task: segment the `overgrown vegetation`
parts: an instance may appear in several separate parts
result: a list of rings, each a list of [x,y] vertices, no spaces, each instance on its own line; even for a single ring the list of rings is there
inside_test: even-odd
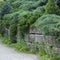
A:
[[[58,54],[57,53],[57,49],[56,51],[55,45],[51,44],[47,43],[49,42],[43,41],[42,41],[40,45],[40,49],[39,54],[41,58],[39,59],[44,60],[59,60],[60,59],[60,55]]]
[[[42,58],[44,57],[44,58],[48,57],[49,58],[51,57],[51,59],[42,59],[43,60],[54,60],[56,59],[55,57],[56,57],[55,53],[54,53],[50,55],[48,54],[50,53],[46,53],[44,46],[41,47],[38,43],[34,42],[32,43],[32,47],[28,47],[27,44],[26,40],[25,39],[25,35],[30,33],[29,32],[30,27],[34,25],[39,28],[42,33],[43,31],[43,34],[47,35],[51,35],[56,36],[56,40],[60,40],[60,0],[4,0],[0,1],[0,35],[1,33],[4,38],[3,39],[3,43],[7,44],[16,48],[17,50],[26,52],[27,51],[35,53],[38,53],[39,51],[40,55],[43,55]],[[50,50],[50,46],[48,51],[49,52]],[[41,48],[41,50],[38,49]],[[52,48],[51,51],[53,50]],[[1,38],[1,34],[0,36]],[[58,57],[58,55],[56,56]],[[54,56],[54,59],[53,58]],[[58,60],[60,59],[57,59]]]
[[[47,14],[49,15],[44,15],[37,20],[36,24],[38,28],[40,28],[41,31],[44,31],[44,34],[49,35],[56,36],[56,39],[59,40],[60,40],[59,38],[60,36],[60,16],[52,14]]]
[[[55,4],[55,0],[48,0],[48,3],[46,4],[46,8],[45,6],[46,12],[45,13],[51,14],[55,14],[60,15],[60,10],[56,3]]]

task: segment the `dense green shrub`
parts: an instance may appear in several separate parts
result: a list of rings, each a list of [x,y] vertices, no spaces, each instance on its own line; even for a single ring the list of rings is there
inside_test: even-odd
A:
[[[51,14],[60,14],[60,10],[56,3],[55,4],[55,0],[48,0],[48,3],[47,3],[45,8],[46,12],[46,13]]]
[[[50,44],[46,41],[42,41],[40,45],[40,53],[39,51],[40,59],[43,60],[59,60],[60,59],[60,55],[58,54],[56,49],[55,46],[56,45],[52,45]]]
[[[10,4],[5,2],[2,7],[1,14],[3,17],[6,13],[7,14],[10,12],[11,8]]]
[[[10,24],[10,40],[12,43],[16,43],[16,39],[17,29],[16,24],[12,24],[11,26]]]
[[[16,43],[17,41],[16,42],[17,36],[16,37],[17,33],[17,24],[19,19],[18,18],[19,15],[17,14],[13,16],[11,23],[9,29],[10,27],[10,39],[12,43]]]
[[[45,33],[47,35],[52,35],[56,36],[59,41],[59,38],[57,37],[60,37],[60,16],[55,15],[51,14],[47,14],[49,15],[44,15],[37,20],[36,24],[38,28],[42,31],[44,32],[42,33]]]
[[[5,44],[6,44],[10,45],[11,43],[9,39],[5,37],[1,38],[4,40],[1,41]]]
[[[0,32],[3,36],[4,34],[5,26],[4,25],[4,21],[0,20]]]
[[[45,5],[47,2],[47,0],[32,0],[34,1],[30,0],[15,0],[15,1],[11,3],[13,4],[11,4],[13,8],[13,12],[15,11],[22,10],[20,9],[25,10],[31,11],[36,9],[37,7]]]
[[[36,8],[33,12],[33,16],[34,15],[38,18],[44,14],[45,13],[45,9],[43,5],[42,7],[40,7]]]

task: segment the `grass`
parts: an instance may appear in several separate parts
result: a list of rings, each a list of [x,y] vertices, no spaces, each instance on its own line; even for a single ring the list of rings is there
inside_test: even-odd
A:
[[[2,43],[7,45],[8,46],[16,49],[17,51],[27,53],[29,53],[38,54],[36,53],[37,51],[33,49],[32,50],[28,48],[26,44],[24,42],[22,43],[12,43],[7,39],[9,38],[3,37],[2,39]]]
[[[0,37],[2,37],[2,34],[0,34]]]
[[[25,43],[23,41],[23,45],[22,43],[18,44],[20,43],[12,43],[7,39],[9,38],[4,37],[3,38],[2,42],[5,44],[7,44],[7,46],[14,48],[19,52],[30,53],[37,54],[40,56],[40,60],[60,60],[60,55],[58,54],[54,54],[54,53],[49,55],[49,53],[46,54],[44,49],[40,51],[37,51],[33,49],[32,50],[28,48],[27,47]],[[44,44],[42,47],[45,46]],[[0,34],[0,36],[1,36],[1,35]],[[36,53],[36,52],[37,52],[38,53]],[[50,58],[50,56],[51,56],[51,57]]]
[[[60,55],[59,54],[55,54],[55,56],[49,57],[47,56],[49,55],[46,55],[40,56],[40,60],[60,60]]]

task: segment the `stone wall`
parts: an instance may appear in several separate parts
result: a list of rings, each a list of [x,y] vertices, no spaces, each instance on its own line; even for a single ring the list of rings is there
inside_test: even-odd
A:
[[[55,37],[53,36],[42,35],[36,34],[29,34],[27,37],[27,41],[30,42],[34,42],[32,41],[39,43],[42,41],[45,41],[51,44],[55,44],[56,42],[55,41]]]
[[[25,39],[29,48],[33,49],[34,48],[35,49],[36,47],[39,48],[39,44],[41,43],[41,41],[45,41],[48,42],[49,44],[54,45],[57,48],[57,52],[60,53],[60,42],[56,41],[55,36],[49,36],[49,35],[47,36],[47,35],[40,35],[40,34],[31,34],[32,33],[28,34],[25,36]],[[34,43],[35,42],[35,43]],[[34,43],[34,44],[33,43]]]
[[[44,35],[43,32],[42,32],[36,27],[34,27],[29,30],[29,34],[25,35],[25,40],[30,43],[30,42],[34,42],[32,41],[40,43],[42,40],[45,41],[46,41],[51,44],[55,44],[55,37],[54,36]]]

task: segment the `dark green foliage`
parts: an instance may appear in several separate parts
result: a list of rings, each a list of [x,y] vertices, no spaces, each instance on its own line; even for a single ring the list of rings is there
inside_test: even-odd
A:
[[[0,21],[0,32],[3,36],[4,35],[5,25],[4,27],[4,23],[1,19]]]
[[[36,22],[37,19],[40,17],[46,12],[48,14],[49,13],[49,14],[60,14],[59,10],[60,11],[54,0],[48,0],[48,3],[47,3],[47,0],[6,0],[6,1],[4,1],[4,4],[2,4],[2,8],[1,8],[1,11],[0,14],[2,17],[4,19],[2,20],[2,25],[0,25],[0,26],[3,26],[3,30],[2,31],[4,30],[4,27],[6,27],[6,28],[10,28],[11,31],[11,40],[14,40],[15,36],[17,35],[17,26],[19,26],[19,31],[20,31],[20,33],[24,36],[25,33],[27,33],[29,31],[29,28],[34,22]],[[46,9],[45,9],[45,5],[46,5]],[[48,4],[46,5],[46,3]],[[45,29],[47,29],[46,27]],[[14,38],[13,38],[14,35]],[[13,8],[11,9],[11,8]],[[47,10],[45,11],[45,10]],[[27,32],[26,31],[27,31]],[[48,33],[48,32],[47,32]]]
[[[40,0],[41,2],[40,1],[40,6],[47,5],[45,4],[49,1],[47,0]]]
[[[3,14],[8,14],[10,12],[11,8],[11,6],[7,3],[5,2],[2,7],[1,14],[3,16],[5,15]]]
[[[46,34],[57,35],[58,35],[60,31],[59,32],[60,26],[60,16],[55,15],[51,15],[47,14],[49,15],[44,15],[38,19],[36,23],[37,27],[38,27],[43,30]]]
[[[38,18],[44,14],[45,10],[44,6],[36,8],[33,12],[33,16],[34,15]]]
[[[49,15],[44,15],[37,20],[36,24],[38,28],[42,31],[44,32],[42,33],[45,33],[47,35],[51,35],[56,36],[56,38],[59,42],[60,40],[59,36],[60,38],[60,16],[49,14],[51,15],[47,14]]]
[[[58,5],[59,4],[58,1],[56,5],[56,2],[53,0],[4,0],[0,5],[0,33],[4,35],[5,31],[5,28],[9,29],[9,31],[8,35],[9,35],[8,39],[5,38],[3,42],[7,43],[5,44],[10,44],[10,45],[15,47],[17,49],[21,51],[28,51],[29,50],[31,52],[36,53],[38,49],[37,46],[34,45],[38,45],[33,42],[32,44],[32,48],[27,48],[27,45],[25,39],[25,34],[26,36],[29,32],[30,27],[36,22],[37,27],[42,31],[43,31],[43,34],[50,35],[54,35],[60,37],[60,16],[56,16],[59,15],[60,15],[60,9]],[[41,47],[41,52],[40,53],[45,55],[46,53],[44,49],[42,48]],[[51,15],[53,14],[58,14],[56,15]],[[60,38],[57,39],[60,40]],[[46,15],[43,14],[48,14]],[[46,60],[48,60],[47,58]]]
[[[12,19],[11,23],[10,24],[10,28],[9,26],[10,30],[10,39],[12,43],[16,43],[17,41],[17,26],[18,20],[19,16],[18,18],[19,15],[17,14],[13,16]]]
[[[60,10],[56,3],[55,4],[55,0],[48,0],[48,3],[47,3],[45,8],[46,12],[46,13],[51,14],[58,14],[59,15],[60,14]]]
[[[5,14],[9,13],[10,9],[9,5],[7,4],[5,4],[2,9],[2,15],[4,13]]]
[[[16,36],[17,32],[17,28],[14,22],[11,26],[10,24],[10,40],[12,43],[16,43],[17,41],[16,42],[17,37]]]
[[[34,1],[30,0],[17,0],[12,3],[12,4],[14,11],[18,11],[19,9],[31,11],[36,9],[37,7],[45,5],[47,2],[47,0],[32,0]]]
[[[57,5],[60,7],[60,0],[56,0]]]

